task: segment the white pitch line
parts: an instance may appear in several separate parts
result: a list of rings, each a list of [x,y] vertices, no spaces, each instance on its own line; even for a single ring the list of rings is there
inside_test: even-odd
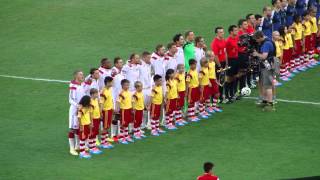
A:
[[[52,82],[65,83],[69,83],[70,81],[63,80],[49,79],[37,78],[25,77],[17,76],[5,75],[1,75],[0,73],[0,77],[10,78],[19,79],[31,80],[38,81]]]
[[[294,103],[303,104],[319,105],[320,105],[320,102],[311,102],[305,101],[293,100],[279,99],[277,98],[276,100],[280,102]],[[258,98],[254,97],[243,97],[246,99],[255,99],[255,100]]]

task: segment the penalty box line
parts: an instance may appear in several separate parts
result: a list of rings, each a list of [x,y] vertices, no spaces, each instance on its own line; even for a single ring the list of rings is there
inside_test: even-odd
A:
[[[277,98],[276,100],[279,102],[293,103],[302,104],[316,105],[320,105],[320,102],[313,102],[305,101],[295,100],[279,99]],[[252,99],[257,100],[257,98],[255,97],[243,97],[246,99]]]
[[[61,80],[51,79],[37,78],[25,77],[19,76],[5,75],[1,75],[0,73],[0,77],[8,78],[19,79],[29,80],[38,81],[50,82],[63,83],[68,83],[71,81]],[[312,102],[306,101],[294,100],[278,99],[277,100],[277,101],[282,102],[290,103],[305,104],[316,105],[320,105],[320,102]],[[258,98],[254,97],[243,97],[246,99],[252,99],[256,100]]]

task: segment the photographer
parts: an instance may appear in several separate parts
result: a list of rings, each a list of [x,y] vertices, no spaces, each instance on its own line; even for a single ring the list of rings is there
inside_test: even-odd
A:
[[[272,111],[276,109],[274,109],[273,100],[273,90],[272,92],[274,78],[275,76],[275,63],[274,58],[276,53],[276,49],[274,43],[265,37],[264,33],[261,31],[256,31],[253,37],[259,44],[260,45],[259,52],[255,51],[254,51],[252,55],[259,58],[261,63],[260,64],[261,70],[259,80],[259,86],[262,98],[263,98],[262,105],[264,111]]]

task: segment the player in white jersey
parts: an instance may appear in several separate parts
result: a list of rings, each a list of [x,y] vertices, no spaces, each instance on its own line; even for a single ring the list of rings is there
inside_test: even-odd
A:
[[[70,105],[69,114],[69,134],[68,132],[70,150],[70,154],[74,155],[78,155],[76,149],[79,148],[79,138],[77,133],[79,130],[79,124],[77,114],[79,106],[79,104],[78,104],[83,96],[85,95],[84,84],[83,82],[84,78],[83,72],[79,70],[78,70],[73,73],[74,79],[70,82],[69,87],[69,101]]]
[[[122,73],[125,79],[129,80],[130,81],[130,85],[129,89],[132,93],[135,91],[135,87],[134,86],[135,82],[139,80],[140,72],[140,57],[138,54],[134,53],[130,55],[129,59],[125,65],[124,65],[122,69]]]
[[[195,59],[197,62],[197,71],[199,72],[201,67],[200,62],[202,58],[205,58],[206,47],[205,42],[203,37],[199,36],[198,35],[195,39]]]
[[[100,83],[100,74],[98,69],[96,68],[92,68],[90,69],[90,73],[85,79],[85,93],[86,95],[90,95],[90,90],[93,89],[93,88],[98,90],[98,92],[101,92],[102,89],[99,89],[102,87]]]
[[[99,89],[102,90],[104,86],[104,81],[105,77],[110,76],[111,76],[112,68],[111,70],[112,66],[112,65],[111,61],[107,58],[103,58],[103,60],[102,58],[100,62],[101,66],[98,69],[100,74],[99,85],[100,85]]]
[[[176,44],[177,50],[176,56],[177,64],[184,64],[185,62],[185,60],[183,48],[184,42],[185,44],[184,38],[182,34],[176,34],[173,38],[173,42]]]
[[[112,87],[113,93],[113,103],[114,101],[115,112],[119,112],[116,105],[117,99],[117,98],[122,90],[121,83],[121,82],[124,78],[123,74],[121,73],[123,66],[123,62],[122,58],[118,57],[115,57],[114,60],[114,67],[112,68],[112,72],[111,76],[113,77],[113,89]],[[118,114],[116,114],[111,126],[111,136],[114,137],[119,133],[119,127],[118,125],[120,121],[120,115]]]
[[[151,64],[151,54],[148,52],[144,52],[143,51],[142,56],[140,71],[140,75],[139,80],[142,82],[143,86],[144,101],[145,107],[149,108],[149,106],[151,102],[151,93],[153,82],[154,70],[152,65]],[[147,125],[149,128],[149,122],[150,113],[148,109],[147,110],[145,113],[144,118],[142,124],[142,128],[145,128]]]
[[[161,44],[156,46],[156,50],[153,54],[152,52],[151,59],[151,63],[154,68],[155,72],[155,74],[157,74],[163,77],[164,77],[165,73],[164,60],[165,51],[165,47]]]
[[[177,48],[175,44],[176,43],[169,43],[167,46],[168,51],[166,52],[164,60],[165,68],[165,72],[169,69],[171,69],[176,70],[177,66],[177,60],[176,58]]]

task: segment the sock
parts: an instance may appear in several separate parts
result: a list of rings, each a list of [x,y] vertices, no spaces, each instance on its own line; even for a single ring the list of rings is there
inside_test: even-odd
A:
[[[85,151],[85,140],[80,140],[80,153],[84,153]]]
[[[169,116],[169,125],[173,126],[174,125],[173,121],[173,117],[174,113],[172,112]]]
[[[204,113],[204,104],[200,102],[199,105],[199,113],[202,114]]]
[[[208,99],[205,101],[207,108],[211,108],[212,106],[211,101],[210,103],[210,99]]]
[[[74,137],[75,144],[75,148],[78,149],[79,147],[79,137],[76,133]]]
[[[152,131],[155,131],[156,129],[156,120],[152,119],[151,120],[151,127]]]
[[[166,113],[165,121],[165,125],[168,126],[170,123],[170,114],[168,113]]]
[[[194,103],[190,103],[188,106],[188,118],[190,118],[194,117],[195,113],[194,112]]]
[[[103,132],[101,135],[101,142],[102,144],[106,144],[106,132]]]
[[[212,106],[215,108],[217,108],[217,102],[218,100],[215,96],[213,99]]]
[[[246,77],[245,76],[241,76],[239,80],[239,82],[240,90],[245,87],[245,79]]]
[[[75,136],[73,132],[69,132],[68,136],[69,140],[69,144],[70,150],[74,150],[75,148],[75,137],[74,139]]]

